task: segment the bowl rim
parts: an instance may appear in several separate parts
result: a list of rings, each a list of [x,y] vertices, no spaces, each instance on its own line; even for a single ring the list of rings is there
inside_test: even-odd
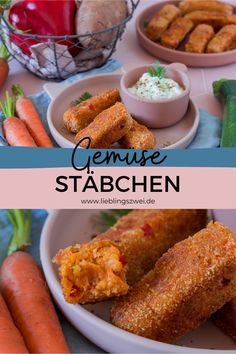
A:
[[[46,220],[43,227],[40,240],[40,257],[44,273],[49,287],[57,302],[63,301],[64,313],[69,312],[76,314],[78,318],[82,319],[81,324],[84,321],[101,331],[105,332],[115,337],[120,340],[128,341],[130,344],[135,343],[139,345],[143,348],[144,344],[148,350],[163,351],[162,353],[201,353],[209,353],[223,354],[234,353],[235,349],[223,350],[216,350],[197,348],[193,348],[164,343],[139,336],[128,332],[113,325],[91,313],[80,305],[72,305],[65,302],[62,294],[60,285],[53,268],[52,262],[50,261],[49,248],[49,244],[52,237],[53,225],[58,218],[60,218],[60,213],[64,211],[62,210],[52,210]]]
[[[183,92],[177,96],[170,98],[151,99],[144,98],[134,94],[131,92],[129,90],[124,83],[125,78],[129,75],[134,71],[141,69],[145,70],[144,74],[145,73],[147,69],[147,65],[137,65],[137,66],[127,70],[127,71],[123,73],[120,81],[121,91],[122,93],[122,90],[125,95],[127,95],[132,99],[139,102],[140,103],[145,103],[154,105],[167,103],[171,102],[172,103],[177,101],[183,98],[183,97],[190,96],[191,85],[190,80],[187,74],[183,71],[179,69],[172,67],[172,65],[177,64],[179,63],[174,62],[168,65],[167,63],[161,66],[181,75],[186,81],[187,83],[186,87],[183,88]],[[178,82],[179,86],[181,86]],[[138,77],[137,82],[139,79]]]

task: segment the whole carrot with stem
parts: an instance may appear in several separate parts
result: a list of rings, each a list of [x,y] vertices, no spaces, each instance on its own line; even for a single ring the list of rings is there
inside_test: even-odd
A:
[[[15,325],[8,309],[4,300],[2,296],[0,294],[0,353],[29,353],[24,342],[23,338],[21,334]]]
[[[6,139],[9,145],[14,146],[37,147],[36,143],[28,130],[24,122],[19,119],[20,118],[15,117],[15,104],[14,99],[10,96],[8,92],[6,92],[6,98],[4,102],[0,101],[0,106],[2,110],[4,116],[3,125],[3,131]]]
[[[33,103],[30,99],[26,97],[23,90],[20,85],[13,85],[12,88],[13,95],[15,96],[16,102],[15,107],[16,105],[16,112],[18,116],[26,125],[36,143],[40,147],[54,147],[45,129],[38,113]]]
[[[8,62],[9,56],[8,52],[4,44],[1,44],[0,47],[0,89],[1,89],[6,81],[8,76],[9,70]]]
[[[30,243],[30,235],[31,213],[18,209],[8,210],[8,216],[13,225],[13,236],[9,245],[9,253],[11,253],[4,261],[0,270],[0,289],[15,322],[23,337],[27,347],[30,353],[69,353],[69,351],[55,310],[44,278],[42,273],[32,256],[22,251],[13,251],[17,249],[24,249]]]

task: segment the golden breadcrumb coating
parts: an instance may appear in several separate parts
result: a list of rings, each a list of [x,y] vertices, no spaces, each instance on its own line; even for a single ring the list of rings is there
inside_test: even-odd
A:
[[[236,25],[226,25],[215,35],[208,45],[207,50],[208,53],[215,53],[224,52],[235,48],[236,44]]]
[[[128,149],[153,149],[156,145],[156,139],[152,132],[145,126],[141,124],[134,120],[131,128],[128,132],[128,133],[123,136],[119,142],[123,148]]]
[[[203,0],[186,0],[180,2],[179,7],[182,13],[185,14],[195,11],[201,10],[205,11],[218,12],[226,14],[232,14],[234,9],[232,5],[226,4],[222,2],[218,1],[210,0],[211,1]]]
[[[97,242],[76,245],[59,251],[52,261],[59,266],[59,272],[64,296],[66,301],[70,303],[86,303],[103,300],[111,297],[125,294],[128,290],[128,286],[125,279],[126,263],[118,247],[108,240],[98,240]]]
[[[110,89],[105,91],[104,91],[91,98],[86,100],[75,106],[70,108],[64,113],[63,118],[64,124],[67,130],[73,133],[77,133],[89,125],[99,113],[115,104],[117,102],[121,100],[119,92],[117,89]]]
[[[186,52],[197,53],[204,53],[209,42],[211,40],[215,33],[213,27],[209,25],[205,24],[199,24],[193,31],[190,35],[188,41],[185,46],[185,48]]]
[[[193,22],[189,19],[183,17],[179,17],[181,18],[177,18],[171,25],[170,28],[161,35],[160,41],[163,46],[173,49],[176,49],[181,43],[194,26]]]
[[[164,6],[163,6],[160,11],[153,16],[148,24],[147,28],[146,29],[146,34],[149,39],[153,41],[154,41],[158,40],[160,36],[169,26],[176,18],[180,16],[180,11],[178,7],[174,5],[169,4]]]
[[[117,326],[132,333],[163,342],[171,343],[177,340],[206,321],[212,314],[235,296],[236,290],[236,244],[235,235],[221,223],[210,223],[207,227],[191,237],[178,243],[166,252],[157,262],[154,268],[124,296],[116,300],[111,310],[112,323]]]
[[[133,120],[123,103],[117,102],[111,107],[103,111],[85,128],[76,134],[75,143],[77,144],[84,138],[89,137],[91,140],[90,148],[110,148],[112,144],[113,144],[119,140],[129,131],[133,124]],[[87,141],[85,141],[80,144],[81,147],[87,147]]]
[[[207,215],[206,210],[166,209],[161,210],[153,209],[141,210],[135,210],[123,217],[111,228],[104,233],[96,237],[95,240],[102,239],[106,239],[110,240],[119,246],[121,251],[125,255],[128,265],[126,277],[128,284],[131,285],[141,279],[141,277],[154,267],[156,261],[165,252],[176,243],[184,239],[205,227],[207,222]]]
[[[222,13],[218,12],[204,11],[195,11],[185,15],[184,19],[185,18],[191,20],[194,24],[195,26],[202,23],[208,24],[213,26],[215,28],[214,29],[218,30],[224,26],[230,24],[236,24],[236,14],[229,14],[229,15]]]

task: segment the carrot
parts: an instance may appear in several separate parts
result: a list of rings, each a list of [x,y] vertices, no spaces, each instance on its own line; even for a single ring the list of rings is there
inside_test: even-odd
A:
[[[27,127],[38,146],[43,147],[54,147],[44,127],[37,111],[33,103],[29,98],[25,97],[23,89],[18,85],[12,85],[12,91],[16,99],[16,111],[19,118],[24,121]]]
[[[23,337],[27,347],[30,353],[69,353],[69,351],[55,310],[44,278],[42,273],[32,256],[22,251],[16,251],[8,256],[4,261],[0,270],[0,289],[15,322]],[[8,212],[8,216],[12,222],[14,227],[13,236],[9,246],[9,253],[16,249],[16,239],[20,237],[19,248],[29,245],[30,215],[24,213],[23,210],[14,209]]]
[[[22,336],[19,331],[15,325],[8,309],[2,296],[0,294],[0,353],[29,353],[26,347]]]
[[[41,272],[34,260],[29,254],[21,251],[17,251],[6,258],[3,263],[0,272],[0,285],[3,296],[11,312],[17,326],[20,330],[25,340],[26,345],[31,353],[70,353],[65,341],[63,333],[49,294],[45,281]]]
[[[37,147],[37,146],[33,138],[30,134],[26,126],[23,121],[13,115],[15,115],[15,106],[13,98],[10,97],[8,92],[6,92],[6,99],[4,102],[0,101],[0,106],[2,110],[4,116],[3,127],[3,131],[6,139],[9,145],[16,146]]]
[[[5,46],[3,45],[5,44],[1,44],[0,49],[0,88],[2,88],[7,79],[9,71],[8,61],[9,55]]]

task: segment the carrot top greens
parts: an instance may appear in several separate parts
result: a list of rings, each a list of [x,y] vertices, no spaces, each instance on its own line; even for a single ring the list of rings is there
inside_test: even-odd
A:
[[[5,119],[11,117],[13,117],[15,114],[15,98],[10,96],[8,91],[6,91],[5,96],[6,94],[6,98],[5,101],[0,101],[0,107],[2,111],[4,118]]]
[[[18,250],[25,250],[25,249],[30,243],[31,221],[32,221],[31,210],[27,210],[25,211],[21,209],[10,209],[8,210],[7,211],[7,216],[13,227],[13,230],[12,237],[9,244],[8,249],[8,255]]]
[[[15,99],[16,100],[22,97],[25,97],[25,94],[22,87],[18,84],[14,85],[12,87],[12,92]]]
[[[7,49],[3,43],[0,45],[0,58],[6,60],[6,62],[9,58],[9,54],[7,50]]]

